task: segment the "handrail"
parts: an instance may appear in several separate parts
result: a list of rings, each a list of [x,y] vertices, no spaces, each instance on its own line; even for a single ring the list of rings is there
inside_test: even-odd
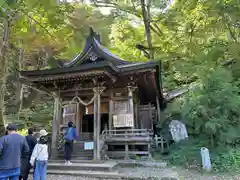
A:
[[[145,138],[150,139],[152,138],[154,133],[153,132],[152,130],[148,129],[128,129],[124,130],[107,130],[103,131],[102,136],[105,135],[104,140],[105,142],[107,138],[109,140],[115,138],[121,138],[119,139],[125,138],[123,139],[134,138]]]

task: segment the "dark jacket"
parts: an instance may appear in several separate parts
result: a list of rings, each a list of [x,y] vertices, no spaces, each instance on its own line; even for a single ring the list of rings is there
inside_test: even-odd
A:
[[[0,140],[0,170],[6,170],[11,169],[20,168],[20,163],[21,157],[23,153],[28,153],[29,149],[27,142],[24,136],[17,134],[13,133],[15,134],[11,134],[1,137]]]
[[[37,144],[37,140],[35,136],[31,135],[29,135],[25,137],[26,140],[28,144],[29,148],[29,152],[23,154],[23,158],[30,158],[31,155],[36,144]]]

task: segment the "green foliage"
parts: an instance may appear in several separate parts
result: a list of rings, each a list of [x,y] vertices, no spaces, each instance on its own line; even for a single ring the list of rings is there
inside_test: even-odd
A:
[[[53,117],[53,104],[50,102],[40,102],[35,105],[34,105],[30,108],[26,108],[19,112],[20,119],[18,121],[18,114],[8,114],[7,118],[7,122],[9,123],[11,122],[15,124],[21,129],[24,129],[21,131],[25,132],[25,128],[31,127],[40,128],[44,128],[48,130],[49,131],[51,131],[51,124]]]
[[[212,162],[214,170],[218,173],[229,172],[238,172],[240,168],[240,154],[239,147],[235,148],[219,148],[214,151],[213,150],[212,158]]]
[[[200,151],[201,147],[206,147],[207,143],[209,142],[203,139],[205,138],[189,138],[191,139],[181,141],[177,144],[173,144],[170,151],[167,155],[162,155],[158,153],[154,153],[154,158],[167,161],[170,164],[176,166],[182,166],[186,168],[191,169],[200,170],[202,165],[201,156]],[[217,173],[226,173],[233,172],[235,173],[239,171],[240,165],[240,153],[239,148],[233,148],[219,147],[215,149],[209,149],[210,153],[210,155],[213,171]]]
[[[188,95],[178,99],[176,101],[169,105],[167,111],[164,112],[165,123],[169,123],[173,119],[179,119],[179,116],[186,124],[190,139],[186,141],[183,141],[178,144],[174,144],[171,148],[168,156],[163,157],[171,163],[175,165],[179,165],[183,166],[201,168],[200,148],[205,147],[209,148],[214,171],[218,172],[236,172],[240,167],[240,154],[239,150],[240,140],[239,133],[240,101],[239,90],[230,71],[223,68],[218,68],[216,69],[211,69],[205,72],[202,77],[188,94]]]
[[[171,148],[170,152],[166,155],[155,155],[155,158],[159,159],[166,160],[171,164],[174,165],[183,166],[188,168],[193,166],[196,167],[200,167],[201,165],[201,161],[200,148],[204,146],[204,142],[199,141],[199,139],[193,139],[189,138],[191,139],[181,141],[178,143],[174,143]]]
[[[239,123],[240,111],[239,113],[240,105],[240,97],[238,94],[237,88],[232,82],[231,73],[223,69],[216,69],[205,75],[199,86],[190,92],[188,97],[184,99],[181,109],[182,116],[188,127],[190,134],[198,135],[205,134],[208,138],[212,146],[221,145],[235,145],[239,143],[240,137],[238,132],[240,129]]]

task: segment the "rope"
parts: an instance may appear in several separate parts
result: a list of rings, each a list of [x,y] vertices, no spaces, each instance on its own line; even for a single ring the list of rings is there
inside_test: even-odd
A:
[[[77,101],[85,106],[87,106],[91,104],[92,102],[93,104],[93,102],[97,96],[97,95],[102,93],[105,89],[105,87],[101,89],[98,87],[97,88],[93,88],[94,94],[94,95],[91,99],[90,101],[86,102],[83,101],[78,95],[77,93],[74,98],[71,100],[69,104],[71,105],[76,99]]]
[[[79,100],[77,101],[85,106],[87,106],[93,102],[97,95],[95,94],[92,99],[88,102],[84,102],[80,97],[76,95],[70,102],[69,104],[71,105],[74,101],[75,100]]]

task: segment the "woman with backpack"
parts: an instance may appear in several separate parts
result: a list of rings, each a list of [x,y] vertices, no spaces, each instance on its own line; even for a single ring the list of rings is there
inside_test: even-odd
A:
[[[76,139],[77,141],[78,136],[77,135],[76,130],[73,126],[73,123],[71,122],[68,123],[68,128],[66,132],[64,137],[65,143],[65,165],[69,165],[73,164],[71,162],[71,158],[73,150],[73,143]]]
[[[48,144],[47,146],[48,140],[48,136],[47,138],[48,133],[44,129],[40,131],[40,136],[37,144],[35,146],[32,155],[31,154],[30,164],[35,167],[34,174],[34,180],[47,180],[47,174],[48,156]]]

